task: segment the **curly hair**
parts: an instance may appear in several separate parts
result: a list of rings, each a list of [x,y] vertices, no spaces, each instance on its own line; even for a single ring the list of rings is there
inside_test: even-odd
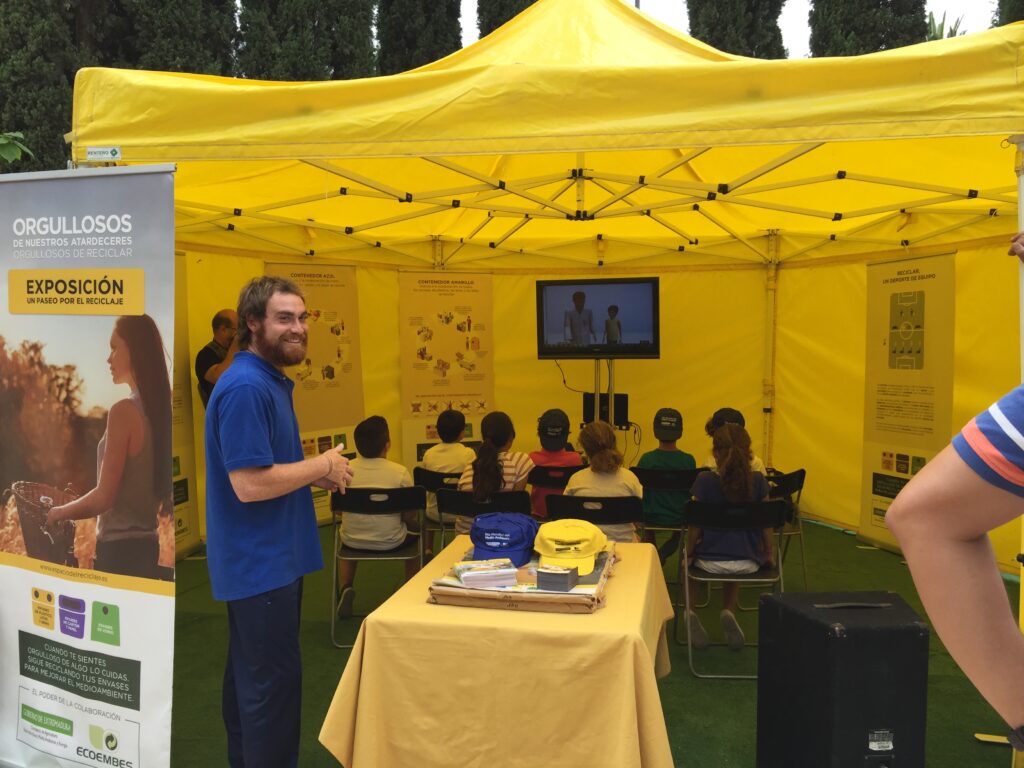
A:
[[[616,437],[613,429],[609,423],[602,421],[594,421],[585,425],[579,435],[579,442],[587,455],[591,469],[598,474],[612,474],[623,464],[623,457],[616,447]]]
[[[247,323],[250,318],[260,320],[266,317],[266,308],[271,297],[276,293],[293,294],[304,300],[304,296],[298,286],[292,281],[282,277],[269,275],[251,279],[240,291],[237,310],[238,321],[237,336],[240,349],[248,349],[252,341],[253,334]]]

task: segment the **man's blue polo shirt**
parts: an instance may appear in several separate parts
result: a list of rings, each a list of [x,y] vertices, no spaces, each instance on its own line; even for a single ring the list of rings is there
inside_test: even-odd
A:
[[[267,362],[250,352],[239,352],[214,388],[206,410],[207,530],[208,566],[215,600],[236,600],[256,595],[290,584],[299,577],[323,567],[315,514],[310,487],[303,487],[276,499],[246,503],[238,500],[227,474],[233,470],[296,462],[304,459],[292,398],[293,382]]]

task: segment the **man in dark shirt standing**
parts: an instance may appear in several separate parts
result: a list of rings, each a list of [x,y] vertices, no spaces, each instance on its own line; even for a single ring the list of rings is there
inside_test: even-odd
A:
[[[231,309],[222,309],[214,315],[212,321],[213,339],[198,352],[195,361],[195,371],[198,381],[200,397],[205,408],[217,381],[231,363],[238,347],[235,341],[237,326],[237,312]]]

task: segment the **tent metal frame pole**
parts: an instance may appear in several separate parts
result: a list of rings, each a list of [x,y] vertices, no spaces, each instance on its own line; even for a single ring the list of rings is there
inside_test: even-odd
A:
[[[722,191],[731,192],[762,176],[783,166],[823,145],[822,142],[799,145],[788,152],[734,179],[726,185],[727,189]]]
[[[608,405],[608,422],[614,431],[616,427],[615,408],[615,381],[614,377],[615,369],[615,359],[606,359],[608,370],[608,385],[607,389]]]
[[[648,177],[652,179],[660,179],[677,168],[686,165],[709,150],[708,146],[693,149],[667,164]],[[632,194],[646,186],[637,182],[632,183],[624,189],[614,193],[606,187],[598,184],[604,189],[612,195],[589,210],[591,214],[595,214],[609,205]],[[594,178],[592,173],[592,182]]]
[[[773,449],[775,390],[775,362],[777,327],[777,296],[779,233],[775,229],[769,230],[767,238],[768,248],[768,258],[766,279],[765,332],[765,352],[762,408],[763,418],[763,449],[766,466],[773,466]]]
[[[1017,220],[1017,231],[1024,231],[1024,205],[1020,205],[1024,197],[1024,151],[1021,146],[1024,142],[1024,135],[1014,135],[1008,140],[1015,145],[1014,168],[1017,180],[1018,199]],[[1020,351],[1021,378],[1024,382],[1024,263],[1018,262],[1019,323],[1020,327]],[[1011,757],[1011,768],[1024,768],[1024,754],[1013,750]],[[1024,579],[1024,561],[1018,556],[1020,564],[1019,575]],[[1024,528],[1022,528],[1020,549],[1024,552]],[[1024,610],[1024,592],[1020,597],[1020,608]],[[1024,630],[1024,612],[1021,612],[1021,626]]]

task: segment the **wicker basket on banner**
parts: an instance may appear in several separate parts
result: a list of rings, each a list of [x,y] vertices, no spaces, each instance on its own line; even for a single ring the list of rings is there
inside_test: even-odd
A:
[[[28,556],[33,558],[67,566],[78,566],[74,551],[75,526],[73,521],[62,521],[52,528],[46,525],[47,513],[52,506],[64,505],[77,497],[68,491],[62,491],[48,485],[18,480],[10,489],[5,489],[0,500],[0,506],[5,505],[12,494],[15,498],[22,534]]]

